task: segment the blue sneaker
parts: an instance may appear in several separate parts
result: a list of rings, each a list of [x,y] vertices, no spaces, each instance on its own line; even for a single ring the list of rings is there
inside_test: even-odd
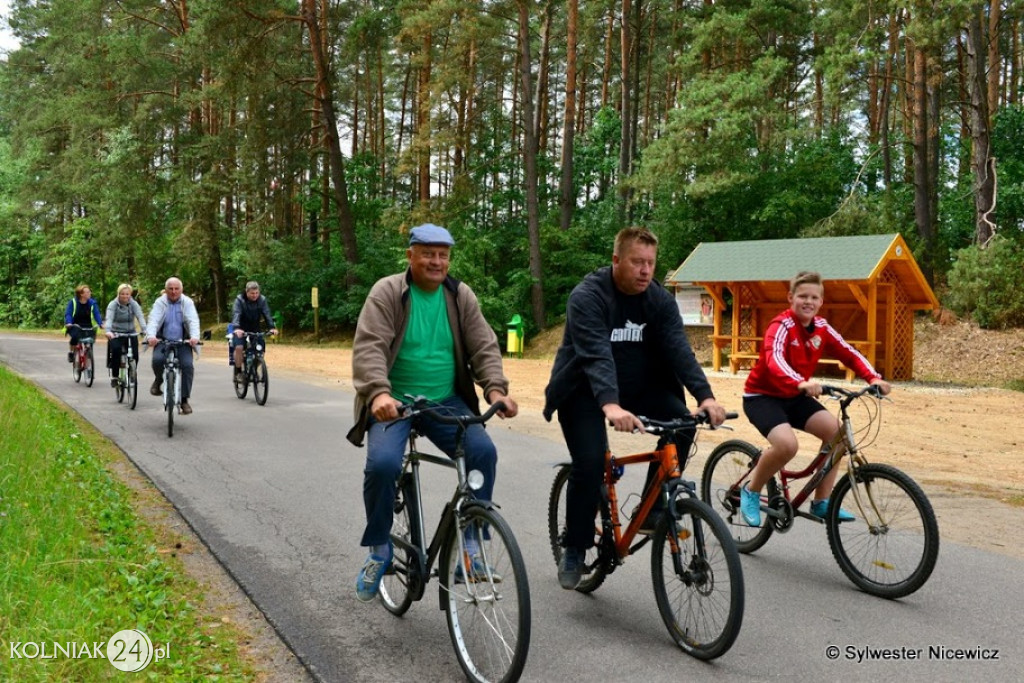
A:
[[[740,491],[740,505],[741,515],[746,524],[753,527],[759,527],[761,523],[760,507],[761,503],[760,494],[749,490],[748,485],[744,484]]]
[[[827,516],[829,507],[829,500],[822,500],[812,501],[810,508],[810,514],[819,518],[824,518]],[[838,515],[838,522],[846,522],[855,521],[856,517],[844,508],[840,508]]]
[[[489,580],[495,583],[500,583],[502,579],[501,575],[492,567],[486,567],[479,555],[473,555],[470,564],[470,583]],[[464,563],[460,562],[455,569],[454,580],[456,584],[465,583],[465,576]]]
[[[566,547],[558,565],[558,579],[562,588],[568,590],[574,590],[579,584],[582,579],[584,571],[586,552],[576,548],[570,547]]]
[[[367,558],[356,580],[356,595],[359,600],[365,602],[372,601],[378,593],[382,577],[390,566],[393,558],[393,549],[389,541],[387,557],[380,557],[371,553]]]

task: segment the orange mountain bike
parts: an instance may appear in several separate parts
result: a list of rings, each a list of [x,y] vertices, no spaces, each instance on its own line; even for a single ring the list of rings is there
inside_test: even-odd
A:
[[[647,432],[660,436],[655,451],[619,457],[607,452],[602,499],[595,527],[595,545],[587,551],[585,573],[576,590],[585,593],[595,591],[626,558],[651,541],[653,587],[660,614],[674,641],[688,654],[706,661],[722,655],[731,647],[740,631],[744,607],[744,584],[739,554],[727,527],[717,514],[697,497],[695,484],[680,475],[693,449],[680,461],[672,435],[707,425],[705,413],[662,422],[639,416]],[[557,565],[564,550],[566,526],[566,496],[572,463],[560,463],[549,499],[549,531],[551,548]],[[638,507],[630,514],[621,512],[616,487],[628,465],[659,462],[657,473],[643,493]],[[664,514],[652,534],[645,534],[634,544],[643,522],[659,498],[672,514]],[[630,519],[624,530],[620,515]],[[736,412],[726,416],[734,420]]]

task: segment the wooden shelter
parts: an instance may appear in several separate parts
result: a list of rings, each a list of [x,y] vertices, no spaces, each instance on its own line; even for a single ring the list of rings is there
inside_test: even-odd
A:
[[[862,236],[704,243],[699,244],[667,281],[674,286],[701,285],[715,301],[713,320],[713,368],[718,371],[726,354],[732,372],[754,365],[768,323],[788,306],[788,282],[801,270],[819,271],[826,283],[822,314],[845,339],[860,350],[884,377],[893,381],[913,378],[913,311],[938,308],[938,301],[900,234]],[[835,360],[822,359],[822,363],[837,366],[852,380],[853,373]]]

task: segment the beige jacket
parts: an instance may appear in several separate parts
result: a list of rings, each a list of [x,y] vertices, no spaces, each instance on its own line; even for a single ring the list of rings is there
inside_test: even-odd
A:
[[[389,374],[402,344],[408,321],[411,272],[406,272],[382,278],[375,283],[365,301],[358,320],[353,346],[352,362],[354,387],[357,393],[354,404],[354,425],[346,437],[355,445],[362,446],[369,416],[369,406],[377,395],[391,391]],[[507,396],[509,381],[503,374],[501,354],[496,335],[483,316],[476,296],[469,286],[449,276],[442,285],[445,296],[449,321],[453,334],[456,364],[455,390],[475,414],[479,414],[479,402],[474,385],[480,385],[485,399],[494,389]]]

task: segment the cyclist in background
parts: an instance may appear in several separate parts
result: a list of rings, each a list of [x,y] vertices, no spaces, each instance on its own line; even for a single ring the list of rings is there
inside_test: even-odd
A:
[[[826,354],[837,359],[870,384],[878,384],[883,395],[891,392],[891,387],[861,354],[853,347],[822,317],[817,315],[824,301],[824,286],[819,272],[802,271],[791,281],[788,296],[790,308],[775,317],[766,330],[759,358],[747,378],[744,389],[744,411],[749,420],[769,442],[769,447],[762,452],[748,482],[741,488],[740,503],[742,518],[750,526],[760,526],[760,493],[763,486],[795,456],[799,447],[794,428],[807,432],[828,444],[841,428],[838,419],[815,399],[822,394],[822,385],[811,377],[819,359]],[[839,469],[833,467],[816,489],[809,512],[823,518],[828,512],[828,500]],[[856,517],[843,508],[839,513],[839,522],[852,521]]]
[[[111,385],[116,386],[121,355],[125,352],[126,344],[130,343],[134,358],[139,359],[139,346],[137,337],[114,337],[114,333],[129,334],[137,331],[146,332],[146,320],[140,305],[133,297],[133,289],[129,284],[123,283],[118,286],[116,298],[110,301],[106,310],[106,318],[105,333],[108,340],[107,349],[107,365],[111,378]],[[138,320],[138,331],[134,324]]]
[[[246,332],[253,333],[262,331],[261,320],[267,325],[270,334],[276,334],[277,332],[266,297],[261,294],[258,282],[250,281],[245,284],[245,292],[237,296],[234,302],[231,321],[233,328],[231,342],[234,364],[234,372],[236,376],[241,374],[243,365],[243,354]]]
[[[184,294],[182,282],[176,276],[166,280],[164,292],[154,303],[150,313],[146,331],[149,346],[154,349],[152,360],[152,367],[155,377],[150,393],[155,396],[162,395],[163,368],[165,357],[165,347],[157,345],[161,339],[176,340],[188,340],[188,345],[181,345],[176,350],[181,368],[181,383],[180,414],[187,415],[192,413],[192,408],[189,402],[194,374],[193,350],[199,342],[200,323],[196,307],[192,299]]]
[[[498,416],[515,417],[519,407],[508,394],[508,379],[503,375],[501,354],[496,335],[483,316],[475,293],[465,284],[448,275],[450,250],[455,241],[446,229],[429,223],[411,229],[407,271],[377,280],[368,295],[359,316],[353,344],[353,381],[356,392],[354,425],[347,438],[358,447],[368,440],[363,489],[367,523],[361,542],[370,551],[356,582],[357,599],[370,602],[377,594],[382,576],[394,558],[390,537],[397,483],[411,426],[409,420],[385,425],[398,417],[403,395],[422,396],[448,407],[456,414],[481,414],[474,382],[479,385],[488,404],[501,400],[507,408]],[[497,450],[482,425],[471,425],[465,433],[466,468],[484,473],[484,485],[475,493],[479,499],[490,500],[495,482]],[[456,427],[426,419],[416,428],[449,456],[455,455]],[[475,555],[474,548],[466,546],[471,555]]]
[[[684,390],[690,393],[715,427],[724,421],[725,411],[715,399],[705,375],[689,344],[675,298],[654,278],[658,239],[647,227],[629,227],[619,232],[615,239],[611,266],[592,271],[569,295],[564,336],[556,355],[546,390],[545,418],[550,421],[555,410],[573,463],[566,495],[566,547],[558,567],[558,580],[563,589],[574,590],[583,577],[586,551],[594,544],[594,520],[598,512],[608,444],[605,423],[610,422],[617,432],[645,431],[637,415],[665,421],[688,414]],[[682,463],[689,452],[694,432],[680,432],[674,437]],[[654,527],[663,510],[654,508],[640,527],[646,531]],[[658,463],[653,463],[647,479],[651,481]]]
[[[73,362],[75,348],[83,335],[92,336],[89,332],[89,328],[93,327],[93,320],[98,328],[103,326],[100,309],[96,301],[92,298],[90,287],[81,283],[75,290],[75,295],[67,305],[64,316],[66,332],[70,336],[68,356],[68,362]]]

